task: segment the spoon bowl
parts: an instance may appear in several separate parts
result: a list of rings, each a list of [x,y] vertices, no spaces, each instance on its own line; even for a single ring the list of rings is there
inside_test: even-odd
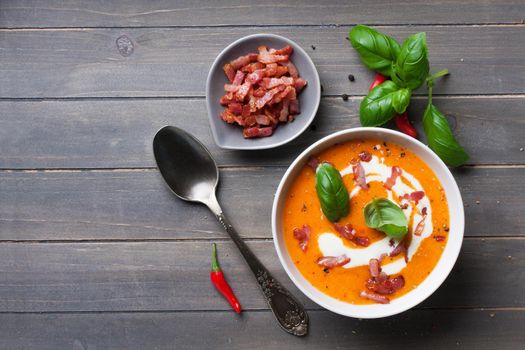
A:
[[[215,193],[215,189],[218,183],[219,175],[218,169],[214,160],[208,150],[196,138],[180,129],[172,126],[166,126],[157,132],[153,142],[154,155],[160,171],[164,179],[175,195],[184,200],[189,201],[196,201],[206,204]]]

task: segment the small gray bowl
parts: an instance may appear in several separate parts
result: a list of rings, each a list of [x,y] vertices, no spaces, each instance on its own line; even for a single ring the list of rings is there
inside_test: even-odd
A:
[[[280,146],[296,138],[310,125],[316,114],[319,106],[321,93],[319,75],[310,57],[299,45],[287,38],[273,34],[255,34],[238,39],[223,50],[217,57],[211,67],[206,84],[206,99],[209,119],[214,140],[219,147],[226,149],[249,150],[269,149]],[[294,49],[291,60],[297,68],[301,77],[308,81],[308,85],[298,96],[300,103],[301,112],[292,123],[278,125],[272,136],[252,139],[244,139],[242,132],[242,128],[237,125],[228,124],[219,117],[224,108],[219,102],[221,96],[225,94],[224,86],[228,81],[222,69],[223,65],[240,56],[253,52],[257,52],[257,48],[263,45],[273,48],[281,48],[290,44]]]

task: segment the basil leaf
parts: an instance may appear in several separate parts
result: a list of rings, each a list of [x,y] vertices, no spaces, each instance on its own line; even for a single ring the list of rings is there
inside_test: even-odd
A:
[[[402,87],[407,87],[414,90],[421,86],[429,74],[429,68],[428,53],[425,32],[420,32],[409,37],[404,41],[396,61],[393,66],[393,72],[391,79],[397,84]]]
[[[410,102],[411,92],[411,90],[407,88],[404,88],[400,89],[392,95],[392,105],[395,111],[399,114],[401,114],[405,112]]]
[[[383,198],[373,200],[365,206],[364,213],[366,225],[371,228],[376,229],[383,232],[389,236],[396,239],[402,239],[404,235],[408,232],[408,224],[406,216],[398,205],[387,199]]]
[[[326,163],[321,163],[316,170],[316,191],[324,214],[330,221],[335,222],[349,213],[349,196],[339,171],[330,164]]]
[[[389,80],[387,80],[370,91],[368,95],[363,100],[360,105],[360,121],[362,126],[378,126],[383,124],[390,120],[396,113],[403,113],[406,109],[410,101],[411,91],[405,88],[401,89],[393,82]]]
[[[425,111],[423,118],[423,124],[424,130],[427,136],[428,143],[430,147],[447,165],[455,167],[463,164],[467,161],[469,157],[468,155],[455,139],[450,128],[446,117],[431,103],[429,103]]]
[[[369,69],[380,72],[382,75],[391,76],[392,65],[395,61],[400,51],[400,45],[392,38],[369,27],[362,25],[357,25],[350,31],[349,36],[351,44],[358,53],[362,61]]]

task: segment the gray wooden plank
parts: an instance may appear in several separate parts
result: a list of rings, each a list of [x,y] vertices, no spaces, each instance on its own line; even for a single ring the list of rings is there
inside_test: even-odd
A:
[[[92,349],[259,349],[337,349],[341,348],[376,349],[391,348],[420,349],[432,344],[432,349],[448,349],[458,347],[469,349],[517,349],[524,343],[525,337],[522,326],[525,321],[525,312],[516,310],[413,310],[394,317],[375,320],[361,320],[342,317],[326,311],[310,311],[310,334],[305,338],[293,337],[280,330],[269,311],[244,313],[241,317],[228,312],[81,314],[0,314],[2,343],[9,349],[71,349],[75,350]]]
[[[59,0],[35,1],[3,0],[0,9],[0,26],[5,27],[70,27],[101,26],[108,27],[129,26],[133,27],[150,26],[200,26],[245,25],[305,25],[370,23],[377,24],[436,24],[493,23],[521,23],[525,7],[519,0],[508,1],[484,1],[466,0],[459,3],[451,0],[433,1],[420,0],[393,4],[385,0],[374,1],[358,0],[350,1],[335,0],[323,1],[321,5],[318,1],[276,0],[263,2],[257,1],[189,1],[124,1],[84,2],[76,0],[63,1]]]
[[[100,243],[0,243],[0,312],[124,311],[229,310],[229,304],[215,291],[209,279],[211,246],[210,241],[184,241],[180,242]],[[524,265],[525,261],[525,239],[466,239],[456,267],[443,286],[419,307],[448,308],[503,307],[524,307],[525,297],[520,287],[525,283]],[[251,273],[230,241],[217,244],[222,266],[243,307],[250,310],[267,309],[267,305]],[[292,291],[310,310],[319,308],[295,288],[281,267],[272,241],[253,241],[248,243],[260,258],[282,283]]]
[[[362,65],[346,38],[349,27],[325,27],[219,28],[180,29],[176,28],[36,30],[0,30],[1,72],[0,98],[74,97],[203,96],[207,73],[215,57],[226,45],[247,34],[266,32],[281,34],[291,38],[308,51],[319,71],[325,94],[332,95],[343,94],[365,95],[374,75]],[[435,94],[492,94],[523,93],[525,42],[522,26],[502,26],[446,27],[410,26],[406,27],[385,27],[381,29],[399,39],[419,31],[427,31],[432,71],[449,68],[452,75],[435,89]],[[119,53],[115,41],[122,35],[127,35],[134,44],[134,51],[128,58]],[[351,72],[357,80],[351,84],[347,77]]]
[[[0,101],[0,151],[0,168],[99,168],[122,167],[155,167],[151,144],[156,131],[166,124],[177,125],[191,132],[203,142],[222,166],[288,165],[305,148],[322,137],[339,130],[359,126],[358,112],[360,99],[354,97],[345,102],[340,98],[324,98],[312,127],[294,141],[280,148],[262,151],[240,151],[222,150],[215,145],[211,134],[204,99],[171,99],[52,101]],[[435,104],[445,113],[450,116],[457,138],[470,154],[469,164],[525,164],[525,152],[519,152],[524,146],[525,125],[523,117],[525,99],[517,97],[463,97],[445,98],[435,98]],[[413,99],[409,112],[413,120],[419,124],[427,99]]]
[[[156,169],[131,171],[76,171],[0,172],[0,240],[83,240],[204,239],[223,238],[227,237],[213,216],[204,206],[183,202],[170,193]],[[455,172],[464,200],[466,216],[466,236],[525,236],[525,219],[520,213],[525,187],[525,167],[513,168],[471,168]],[[226,212],[245,238],[271,238],[270,216],[274,194],[280,180],[286,169],[281,167],[242,169],[222,169],[218,196]],[[257,200],[253,198],[255,192]]]

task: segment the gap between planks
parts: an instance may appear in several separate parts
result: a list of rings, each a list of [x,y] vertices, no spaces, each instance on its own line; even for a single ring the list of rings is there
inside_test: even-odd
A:
[[[0,311],[0,314],[5,315],[14,314],[12,315],[24,314],[29,315],[33,314],[37,315],[46,314],[55,314],[59,315],[64,314],[154,314],[199,313],[231,313],[231,310],[220,310],[214,309],[216,310],[119,310],[113,311],[109,310],[91,311],[46,311],[42,312],[32,311]],[[415,307],[409,310],[429,311],[428,312],[436,311],[459,310],[482,311],[505,312],[525,312],[525,307],[445,307],[441,308],[419,307]],[[263,313],[272,311],[268,309],[243,308],[243,312],[248,312],[253,313],[258,312]],[[321,307],[306,307],[305,309],[310,312],[332,312]]]
[[[52,240],[48,239],[44,240],[0,240],[0,245],[5,244],[87,244],[110,244],[119,243],[128,244],[151,243],[191,243],[216,242],[227,243],[231,241],[231,239],[227,237],[216,237],[212,238],[173,238],[151,239],[69,239],[62,239]],[[465,236],[464,240],[476,241],[505,240],[525,241],[525,237],[523,236],[506,235],[498,236]],[[273,238],[263,237],[243,237],[242,240],[246,242],[254,242],[258,243],[269,242],[273,242]],[[210,231],[211,234],[218,234],[223,233],[218,231],[216,232]],[[0,222],[4,221],[2,218]]]
[[[101,173],[108,172],[118,173],[133,172],[154,172],[158,171],[156,167],[132,167],[128,168],[125,167],[121,168],[0,168],[0,175],[2,172],[9,173],[72,173],[95,172]],[[289,166],[283,165],[246,166],[238,165],[219,165],[218,168],[222,171],[246,171],[263,170],[266,168],[280,168],[285,169]],[[525,164],[517,164],[513,163],[505,164],[485,164],[482,163],[478,164],[471,164],[463,165],[462,168],[497,169],[521,169],[525,168]]]
[[[517,22],[489,22],[481,23],[477,22],[463,23],[446,23],[434,24],[422,23],[400,24],[395,24],[355,23],[336,23],[314,24],[295,24],[291,25],[281,24],[263,24],[259,25],[247,24],[228,24],[206,25],[167,25],[145,26],[92,26],[70,27],[65,26],[57,27],[31,27],[27,26],[23,27],[0,27],[0,32],[3,31],[88,31],[106,29],[188,29],[245,28],[328,28],[351,27],[360,24],[382,28],[425,27],[516,27],[525,26],[524,20]]]
[[[0,97],[0,102],[50,102],[54,101],[63,102],[86,101],[111,101],[134,100],[205,100],[207,96],[201,95],[174,95],[170,96],[115,96],[103,97],[105,96],[93,97],[87,96],[83,97],[79,96],[63,97]],[[525,98],[525,94],[521,93],[504,93],[500,94],[433,94],[433,99],[443,100],[450,99],[498,99],[521,98]],[[349,100],[358,100],[363,98],[366,94],[345,94]],[[323,99],[339,99],[342,97],[343,93],[341,94],[328,94],[320,96]],[[412,99],[421,100],[428,98],[426,93],[413,94]]]

